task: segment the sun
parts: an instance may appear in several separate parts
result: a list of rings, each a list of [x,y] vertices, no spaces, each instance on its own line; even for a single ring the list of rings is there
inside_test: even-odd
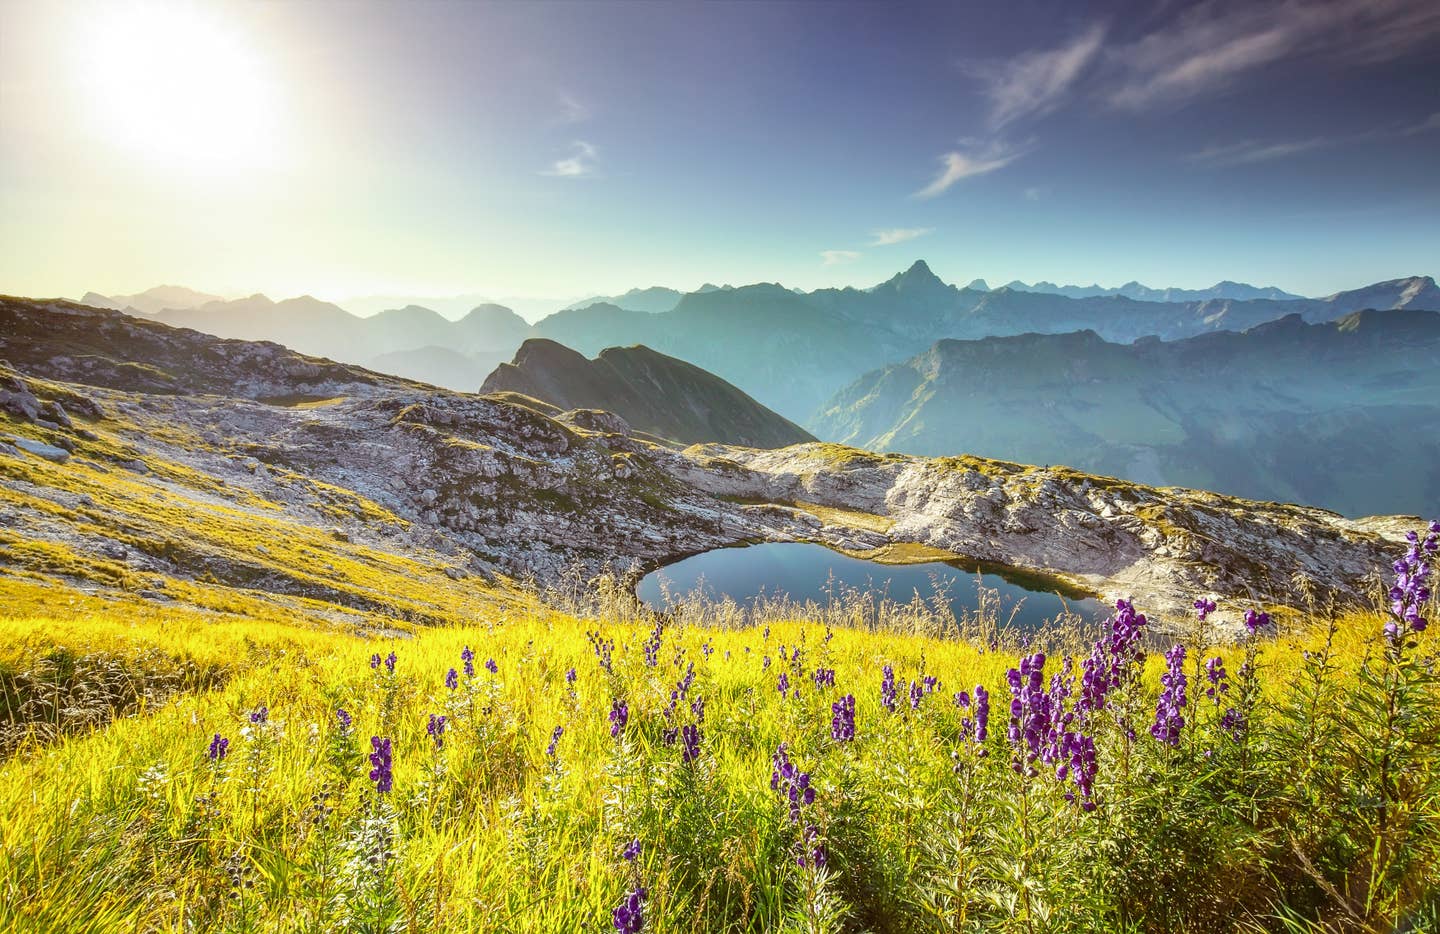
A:
[[[80,25],[77,49],[84,97],[93,127],[107,142],[161,168],[203,175],[235,175],[267,165],[277,150],[277,89],[265,61],[245,35],[224,19],[222,6],[187,3],[121,3],[93,6]]]

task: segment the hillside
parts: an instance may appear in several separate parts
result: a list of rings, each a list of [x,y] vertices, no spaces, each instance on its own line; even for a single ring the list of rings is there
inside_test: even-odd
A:
[[[593,361],[553,341],[534,339],[526,341],[509,364],[502,364],[485,380],[480,392],[519,392],[564,409],[602,409],[620,416],[634,429],[683,443],[717,442],[751,447],[770,448],[816,440],[811,435],[757,403],[735,387],[700,368],[641,346],[604,349]]]
[[[1063,468],[1037,468],[973,457],[937,459],[873,454],[832,445],[807,444],[771,451],[715,444],[672,450],[609,423],[509,394],[462,395],[295,353],[277,345],[222,340],[114,312],[66,303],[0,299],[0,360],[8,361],[2,431],[53,453],[55,461],[0,445],[1,487],[8,492],[7,542],[42,542],[9,552],[9,572],[60,574],[90,585],[150,590],[136,570],[175,581],[209,580],[213,586],[324,598],[363,605],[391,599],[355,581],[339,588],[300,553],[275,554],[255,522],[310,528],[309,538],[345,535],[380,554],[440,556],[459,573],[555,580],[571,566],[593,572],[651,567],[706,549],[757,541],[817,541],[860,554],[915,545],[1045,574],[1106,598],[1141,594],[1157,612],[1182,612],[1199,592],[1293,604],[1302,587],[1348,600],[1366,592],[1408,519],[1345,520],[1331,513],[1106,479]],[[74,413],[62,421],[41,411],[50,401]],[[155,514],[157,497],[176,506]]]
[[[1323,324],[1308,324],[1295,315],[1239,333],[1223,332],[1172,342],[1110,343],[1092,331],[941,342],[907,362],[872,372],[837,394],[814,423],[820,435],[858,446],[932,456],[974,451],[1023,462],[1057,463],[1154,484],[1198,487],[1261,499],[1312,503],[1353,515],[1421,510],[1440,501],[1440,367],[1440,314],[1405,311],[1363,311]]]

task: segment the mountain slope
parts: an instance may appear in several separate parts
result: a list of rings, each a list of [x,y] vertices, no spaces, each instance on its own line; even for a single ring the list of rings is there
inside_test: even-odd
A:
[[[553,341],[534,339],[524,342],[511,363],[500,365],[485,381],[480,392],[519,392],[564,409],[599,408],[620,415],[635,429],[683,443],[714,442],[768,448],[816,440],[804,430],[766,408],[730,384],[699,367],[641,346],[604,349],[594,361]]]
[[[458,394],[295,353],[273,344],[225,340],[75,303],[0,299],[0,438],[0,574],[148,600],[203,598],[218,609],[256,600],[300,602],[347,622],[346,608],[420,622],[429,619],[424,589],[396,596],[370,568],[443,565],[447,577],[523,575],[555,583],[571,568],[622,573],[707,549],[756,541],[816,541],[866,555],[884,547],[936,549],[1051,575],[1109,599],[1133,596],[1161,614],[1182,615],[1197,592],[1278,605],[1300,601],[1300,586],[1342,598],[1359,596],[1412,522],[1394,519],[1348,520],[1320,510],[1269,504],[983,459],[884,456],[817,442],[775,450],[704,444],[678,451],[612,430],[594,431],[511,396]],[[325,538],[354,543],[343,556],[315,544]]]
[[[1072,298],[1084,298],[1102,296],[1119,296],[1140,301],[1169,302],[1184,302],[1218,300],[1292,300],[1304,297],[1273,287],[1261,287],[1225,280],[1205,289],[1150,288],[1134,280],[1116,288],[1106,288],[1098,285],[1084,286],[1067,285],[1061,286],[1043,281],[1031,285],[1015,280],[1006,285],[1013,290],[1054,294]]]
[[[1146,482],[1202,487],[1256,498],[1314,503],[1350,514],[1425,510],[1440,499],[1440,313],[1364,310],[1324,324],[1308,324],[1296,314],[1240,333],[1220,332],[1174,342],[1109,343],[1092,331],[941,342],[908,361],[870,373],[835,395],[815,423],[821,436],[866,447],[934,456],[969,451],[1030,463],[1060,463]]]

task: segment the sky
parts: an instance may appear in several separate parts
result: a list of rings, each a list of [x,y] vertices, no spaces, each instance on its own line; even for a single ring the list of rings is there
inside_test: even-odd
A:
[[[566,299],[642,286],[777,281],[793,287],[870,286],[923,257],[943,279],[1201,287],[1229,278],[1315,296],[1395,277],[1440,272],[1440,5],[1430,0],[1314,0],[1187,3],[692,3],[274,2],[0,2],[0,292],[35,296],[130,293],[168,282],[226,295],[478,295]]]

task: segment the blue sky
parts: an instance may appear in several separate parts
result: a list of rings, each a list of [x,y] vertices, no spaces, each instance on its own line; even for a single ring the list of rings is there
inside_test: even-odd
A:
[[[1316,295],[1385,278],[1438,272],[1440,226],[1440,4],[1403,0],[1175,4],[579,3],[31,4],[0,0],[0,290],[28,294],[133,291],[164,281],[225,293],[315,294],[334,299],[374,293],[575,296],[652,284],[772,281],[803,287],[875,283],[923,256],[943,278],[1201,286],[1229,277]]]

